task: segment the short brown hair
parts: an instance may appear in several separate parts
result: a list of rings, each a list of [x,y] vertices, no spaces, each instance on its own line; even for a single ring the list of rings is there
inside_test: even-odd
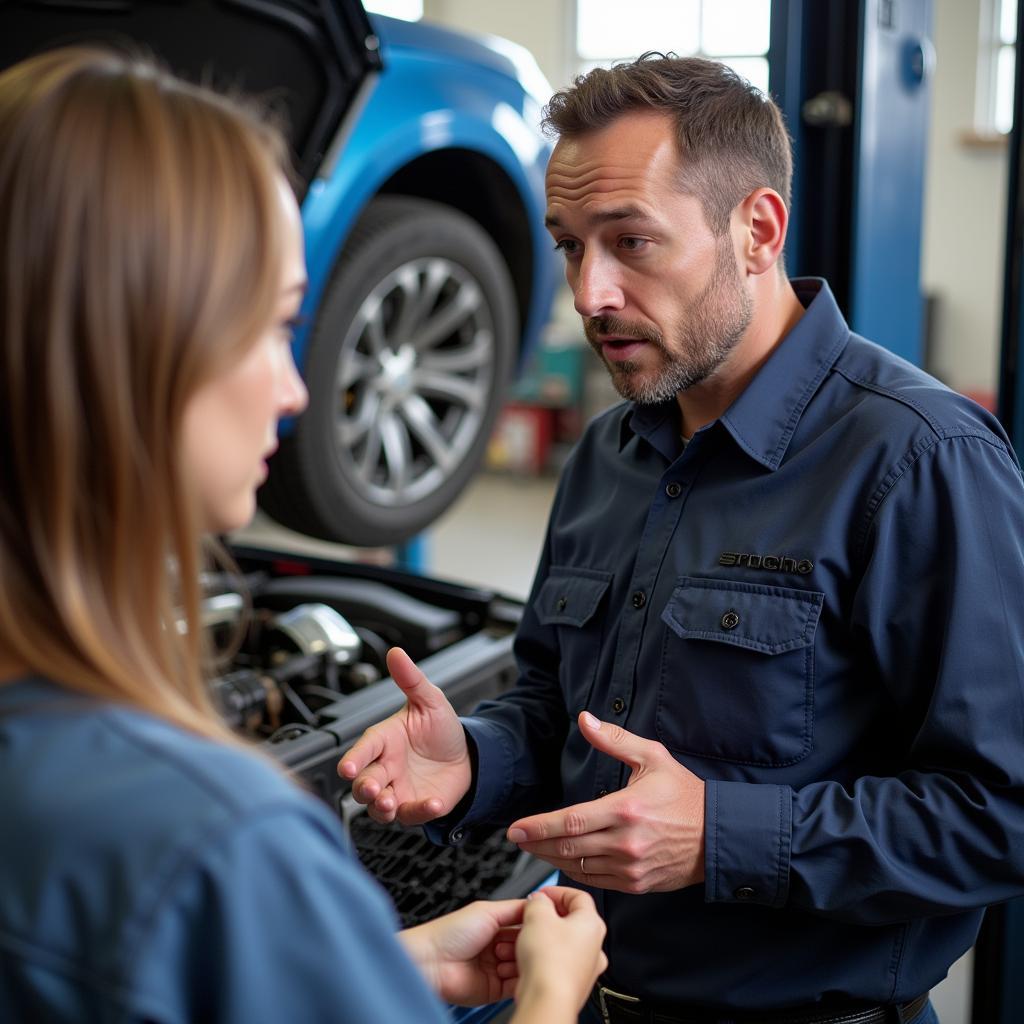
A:
[[[576,78],[570,87],[555,94],[545,108],[544,127],[551,134],[570,137],[602,128],[629,111],[646,110],[662,111],[673,117],[683,170],[681,188],[700,199],[710,226],[719,235],[726,229],[732,209],[760,186],[774,189],[789,205],[792,173],[791,141],[777,104],[727,66],[707,59],[649,52],[634,61],[616,64],[610,69],[598,68]]]

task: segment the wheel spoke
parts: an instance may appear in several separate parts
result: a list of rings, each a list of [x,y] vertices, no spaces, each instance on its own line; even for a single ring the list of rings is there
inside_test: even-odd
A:
[[[428,317],[442,287],[449,278],[446,261],[430,260],[422,274],[412,265],[408,265],[399,272],[397,281],[402,293],[402,303],[398,321],[391,333],[391,347],[397,351],[403,344],[414,341],[420,324]]]
[[[356,445],[368,434],[376,419],[381,404],[377,395],[368,391],[363,397],[355,416],[339,415],[336,426],[336,434],[338,441],[343,447],[351,449]]]
[[[452,373],[472,371],[485,366],[494,359],[493,337],[490,331],[480,330],[476,332],[472,344],[454,349],[435,349],[421,355],[417,365],[424,370],[445,373]]]
[[[365,447],[356,464],[358,476],[365,485],[369,486],[373,484],[381,452],[382,441],[380,427],[376,419],[371,419]]]
[[[401,414],[413,434],[421,443],[435,465],[447,475],[458,463],[457,454],[440,431],[437,418],[426,401],[417,395],[409,395],[400,406]]]
[[[481,306],[482,298],[480,291],[474,283],[467,282],[462,284],[457,293],[449,302],[430,316],[416,332],[413,342],[416,349],[421,353],[447,338]]]
[[[358,328],[357,341],[365,339],[372,355],[378,356],[384,351],[386,344],[386,336],[383,322],[381,298],[377,295],[371,294],[364,302],[359,311],[357,320]]]
[[[434,372],[418,368],[414,373],[414,388],[417,393],[429,396],[463,406],[472,411],[480,411],[484,406],[489,390],[486,382],[468,379],[457,375]]]
[[[383,446],[384,456],[388,470],[388,480],[391,490],[396,498],[400,496],[408,484],[411,471],[412,454],[409,436],[405,427],[394,411],[381,416],[378,424]]]
[[[396,351],[408,340],[419,319],[419,307],[421,298],[419,286],[419,276],[413,265],[407,264],[394,274],[395,289],[401,293],[401,298],[397,322],[393,323],[388,338],[389,346]]]
[[[337,391],[343,395],[356,383],[372,378],[379,372],[379,364],[361,353],[357,351],[344,354],[340,361],[336,384]]]

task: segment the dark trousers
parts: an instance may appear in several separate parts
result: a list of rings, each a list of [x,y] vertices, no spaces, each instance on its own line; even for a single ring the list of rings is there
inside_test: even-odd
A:
[[[939,1019],[930,1001],[925,1003],[924,1007],[911,1019],[904,1021],[903,1024],[940,1024]],[[579,1024],[604,1024],[600,1013],[592,1001],[587,1001],[579,1017]],[[722,1018],[723,1022],[728,1020],[727,1014],[723,1014]]]

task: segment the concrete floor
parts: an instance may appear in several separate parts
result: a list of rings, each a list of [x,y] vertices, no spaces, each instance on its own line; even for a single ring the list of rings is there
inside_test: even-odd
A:
[[[525,598],[529,591],[557,482],[554,477],[525,477],[482,473],[454,504],[422,538],[423,573],[435,577],[493,588],[514,597]],[[259,513],[251,526],[232,535],[234,542],[271,546],[328,557],[388,564],[394,556],[386,549],[357,549],[320,541],[286,530]]]
[[[552,477],[523,477],[486,473],[480,474],[454,506],[430,529],[423,541],[424,572],[435,577],[486,586],[520,598],[528,595],[557,481]],[[275,546],[349,560],[389,561],[391,552],[353,549],[318,541],[284,530],[260,515],[252,526],[234,536],[241,542]],[[941,1024],[970,1024],[971,953],[954,965],[948,978],[931,993]]]

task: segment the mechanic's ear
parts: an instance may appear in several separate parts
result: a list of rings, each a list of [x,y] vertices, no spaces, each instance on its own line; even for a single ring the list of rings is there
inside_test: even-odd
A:
[[[760,188],[751,193],[733,210],[732,221],[739,234],[740,244],[740,263],[750,274],[759,275],[775,267],[783,251],[788,227],[788,211],[782,197],[772,189]]]

